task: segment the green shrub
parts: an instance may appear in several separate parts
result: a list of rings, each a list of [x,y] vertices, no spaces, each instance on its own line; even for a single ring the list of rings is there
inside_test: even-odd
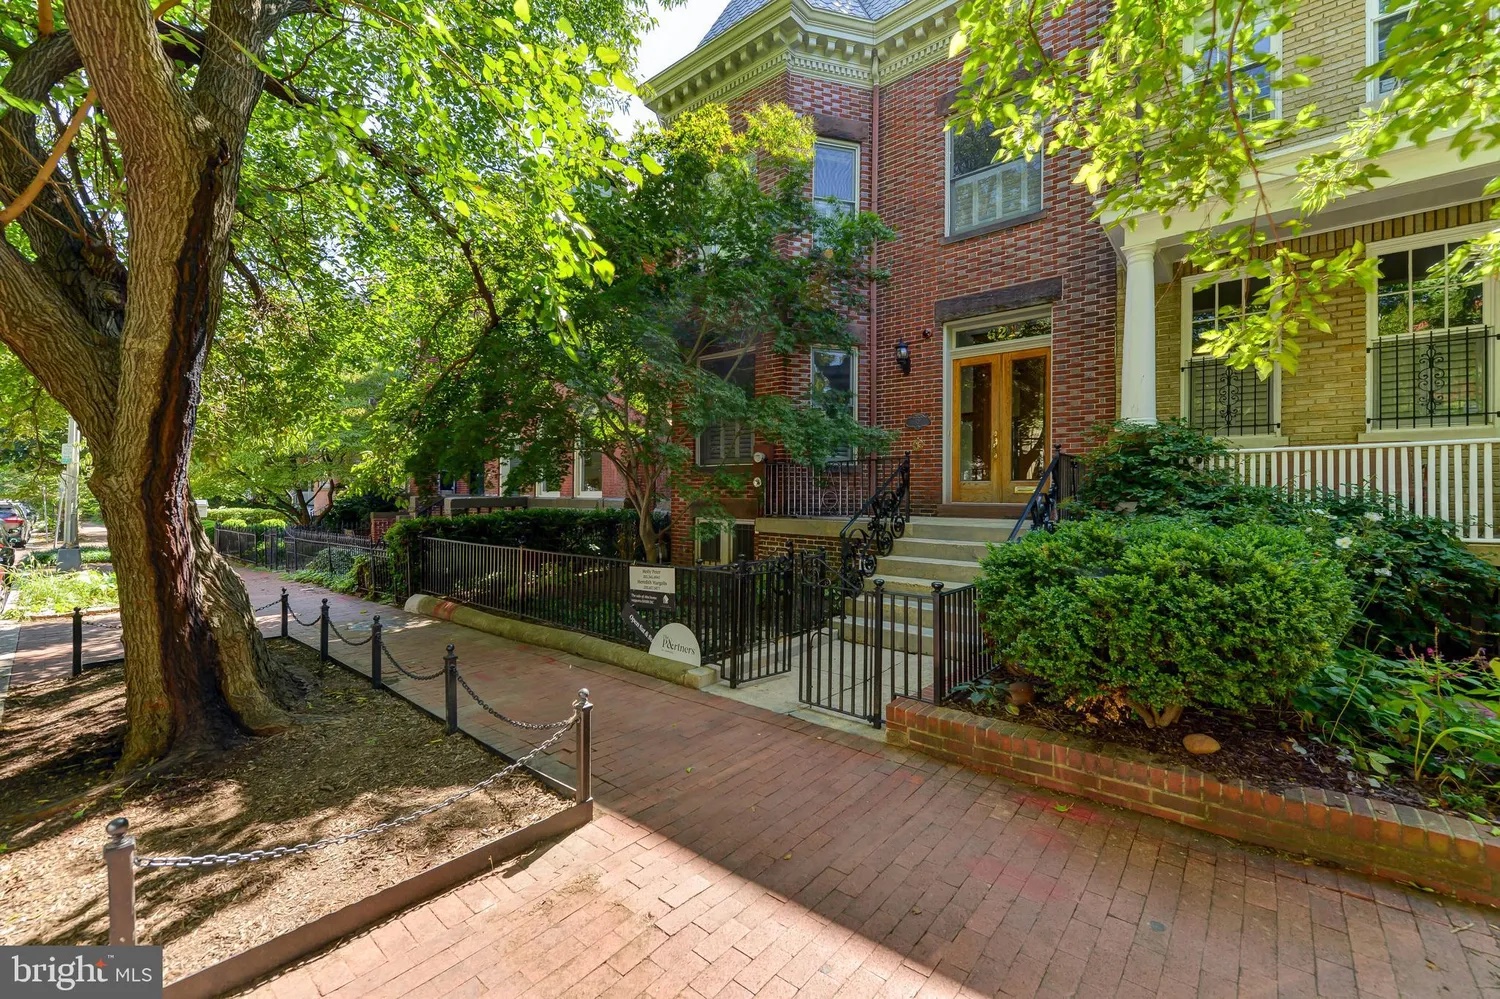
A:
[[[591,509],[545,508],[503,510],[488,514],[437,518],[409,518],[398,521],[387,532],[384,539],[396,565],[404,565],[416,538],[426,536],[504,546],[522,546],[548,551],[619,558],[640,557],[636,516],[633,511],[625,509]],[[656,514],[657,528],[665,528],[667,520],[664,514]]]
[[[262,518],[255,526],[262,531],[268,529],[285,529],[288,525],[288,521],[284,518],[277,516]]]
[[[1432,646],[1459,657],[1485,644],[1494,648],[1500,627],[1500,571],[1470,552],[1447,521],[1400,512],[1394,499],[1371,488],[1344,495],[1326,491],[1293,496],[1282,490],[1246,485],[1223,471],[1206,467],[1212,458],[1228,453],[1218,442],[1178,422],[1154,426],[1116,425],[1099,445],[1084,455],[1086,475],[1078,506],[1100,513],[1136,503],[1141,514],[1172,513],[1221,527],[1257,523],[1294,527],[1305,534],[1319,550],[1339,558],[1352,584],[1358,618],[1348,637],[1349,644],[1393,655],[1399,649]]]
[[[95,570],[65,572],[46,567],[29,568],[24,566],[14,571],[10,584],[18,591],[19,599],[11,614],[12,618],[30,614],[69,614],[75,607],[89,608],[118,606],[118,598],[114,573]]]
[[[243,519],[236,517],[228,517],[217,522],[217,526],[224,529],[241,530],[247,530],[251,525]]]
[[[1350,587],[1337,560],[1315,548],[1300,531],[1258,523],[1223,528],[1163,518],[1100,518],[1061,525],[1056,533],[1033,532],[1014,544],[994,546],[982,562],[977,594],[984,625],[1009,667],[1049,683],[1058,695],[1076,707],[1109,715],[1131,707],[1149,724],[1168,724],[1186,707],[1235,710],[1283,698],[1332,657],[1352,618]]]
[[[219,507],[208,509],[208,519],[222,523],[229,520],[240,521],[249,526],[254,526],[262,524],[269,520],[275,520],[284,525],[285,521],[284,515],[277,511],[269,509],[244,507]]]
[[[1176,419],[1149,425],[1122,421],[1100,428],[1100,441],[1082,456],[1084,475],[1076,501],[1079,505],[1108,511],[1137,506],[1143,513],[1168,514],[1182,507],[1197,508],[1217,503],[1223,489],[1236,481],[1224,467],[1211,467],[1213,460],[1228,455],[1225,445]]]

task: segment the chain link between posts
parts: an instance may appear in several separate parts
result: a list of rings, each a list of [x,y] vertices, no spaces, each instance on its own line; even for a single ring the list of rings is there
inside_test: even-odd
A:
[[[458,683],[483,710],[498,719],[515,727],[528,730],[545,731],[553,729],[560,725],[568,724],[568,722],[549,723],[543,724],[523,722],[512,719],[487,704],[459,673],[457,677]]]
[[[538,755],[558,742],[579,720],[576,712],[571,718],[560,724],[554,734],[524,756],[488,777],[435,803],[367,828],[292,846],[281,846],[268,849],[196,856],[143,857],[134,859],[137,868],[184,868],[226,866],[294,856],[369,837],[413,822],[465,799],[491,786],[501,779],[519,770]]]
[[[410,679],[417,681],[424,681],[431,680],[443,675],[446,665],[430,673],[420,674],[412,672],[401,665],[390,651],[389,646],[383,642],[381,649],[387,660],[403,675]]]

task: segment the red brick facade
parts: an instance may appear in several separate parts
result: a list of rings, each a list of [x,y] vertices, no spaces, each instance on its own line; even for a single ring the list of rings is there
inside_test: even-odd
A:
[[[912,452],[913,511],[932,514],[947,498],[944,486],[945,417],[952,404],[944,395],[946,356],[944,323],[1034,306],[1052,307],[1052,370],[1049,419],[1052,444],[1079,447],[1091,426],[1116,414],[1115,360],[1117,303],[1116,254],[1093,216],[1089,195],[1071,181],[1079,165],[1073,156],[1054,157],[1043,165],[1043,210],[1034,219],[958,238],[946,237],[947,146],[945,109],[957,87],[961,60],[949,60],[905,76],[876,90],[785,73],[728,101],[734,114],[778,99],[815,120],[821,134],[850,141],[860,136],[861,208],[876,208],[898,237],[880,250],[880,264],[890,269],[892,279],[876,293],[875,344],[870,343],[868,316],[858,317],[860,417],[896,433],[895,453]],[[801,396],[809,388],[810,359],[764,356],[757,357],[757,392]],[[674,531],[674,561],[691,560],[691,531]],[[894,358],[898,340],[911,346],[911,372],[903,375]],[[673,499],[674,523],[691,520],[685,500]],[[754,516],[751,488],[734,515]],[[758,443],[757,449],[774,459],[777,449]],[[878,129],[872,112],[878,97]],[[879,137],[878,157],[870,136]]]

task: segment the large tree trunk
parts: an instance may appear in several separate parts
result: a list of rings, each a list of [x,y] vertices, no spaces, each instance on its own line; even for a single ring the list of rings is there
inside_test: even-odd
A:
[[[127,274],[111,255],[96,260],[109,241],[96,234],[82,242],[57,238],[52,217],[81,218],[81,213],[26,211],[19,218],[36,256],[27,260],[0,239],[0,335],[54,397],[79,420],[96,461],[90,484],[102,506],[117,574],[126,657],[128,727],[123,769],[177,751],[226,745],[245,733],[270,731],[288,722],[274,698],[276,670],[255,630],[244,586],[208,544],[188,497],[187,472],[203,368],[218,316],[245,135],[263,81],[255,62],[277,20],[293,9],[256,0],[213,5],[213,29],[205,34],[197,76],[186,90],[160,40],[152,7],[143,0],[75,0],[66,6],[71,30],[37,45],[3,82],[34,101],[81,63],[116,136],[128,183],[125,209]],[[0,178],[14,191],[26,164],[0,158]],[[34,128],[34,122],[13,113],[0,122],[7,134]]]

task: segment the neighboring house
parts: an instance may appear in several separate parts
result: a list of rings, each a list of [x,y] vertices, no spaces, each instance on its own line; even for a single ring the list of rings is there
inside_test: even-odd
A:
[[[957,4],[911,0],[732,0],[695,51],[650,81],[651,107],[665,119],[706,102],[723,102],[736,112],[778,100],[813,119],[819,137],[813,194],[879,212],[899,236],[879,253],[892,278],[857,325],[865,348],[853,359],[758,357],[751,376],[757,391],[807,392],[816,378],[847,384],[860,417],[897,433],[894,455],[910,454],[910,502],[917,519],[879,573],[916,589],[933,579],[969,580],[978,541],[1002,539],[1055,447],[1077,449],[1100,420],[1179,417],[1228,440],[1247,479],[1268,484],[1343,487],[1372,482],[1418,511],[1451,519],[1482,552],[1496,540],[1497,346],[1500,282],[1493,278],[1453,287],[1427,272],[1457,243],[1491,229],[1483,186],[1500,171],[1500,149],[1485,150],[1462,161],[1441,146],[1398,148],[1381,159],[1389,178],[1322,211],[1296,247],[1317,258],[1361,240],[1380,261],[1383,278],[1376,293],[1350,286],[1329,308],[1332,334],[1305,334],[1299,372],[1265,379],[1193,353],[1194,340],[1218,321],[1218,310],[1248,301],[1255,287],[1233,276],[1201,290],[1182,271],[1184,229],[1151,217],[1106,233],[1074,178],[1075,157],[994,163],[995,144],[982,133],[955,134],[947,127],[962,60],[948,58]],[[854,464],[821,477],[788,465],[765,443],[721,430],[698,442],[699,464],[753,462],[755,493],[730,500],[737,527],[710,549],[715,559],[781,551],[789,538],[836,548],[838,531],[895,463]],[[1397,80],[1355,81],[1410,6],[1369,0],[1309,0],[1273,44],[1290,66],[1300,54],[1322,57],[1313,87],[1280,95],[1284,115],[1313,100],[1331,125],[1286,154],[1286,168],[1317,145],[1334,143],[1346,122],[1399,86]],[[1075,46],[1103,3],[1076,5],[1054,41]],[[705,554],[680,530],[673,535],[677,562]],[[1292,204],[1293,185],[1271,182],[1271,194]]]
[[[510,462],[504,459],[490,460],[482,468],[466,473],[439,473],[436,491],[424,494],[413,483],[408,487],[410,507],[416,514],[447,515],[490,512],[499,509],[517,507],[562,507],[592,509],[623,506],[625,489],[619,470],[600,452],[578,452],[570,458],[560,482],[510,482]]]
[[[651,107],[665,119],[707,102],[722,102],[737,114],[772,101],[812,118],[818,135],[811,193],[831,211],[859,208],[878,212],[898,233],[878,254],[892,276],[854,326],[862,347],[854,356],[820,350],[787,359],[763,351],[734,371],[758,392],[807,397],[830,390],[847,394],[858,418],[896,432],[895,460],[854,462],[816,477],[781,460],[776,448],[732,427],[710,428],[696,443],[699,465],[743,465],[756,483],[752,494],[724,500],[736,524],[715,541],[695,544],[691,531],[674,530],[674,561],[717,560],[782,552],[789,537],[834,546],[839,530],[904,454],[911,453],[910,500],[915,514],[967,518],[934,523],[920,517],[884,576],[916,580],[967,579],[972,566],[948,567],[959,541],[966,561],[979,541],[1001,539],[1036,485],[1054,445],[1078,448],[1092,425],[1116,414],[1117,253],[1098,225],[1087,193],[1072,183],[1077,159],[992,162],[998,146],[982,130],[955,135],[948,127],[962,60],[948,58],[957,4],[890,0],[733,0],[695,51],[650,81]],[[1075,7],[1064,42],[1073,43],[1100,4]],[[677,499],[673,523],[686,523],[693,514]]]

